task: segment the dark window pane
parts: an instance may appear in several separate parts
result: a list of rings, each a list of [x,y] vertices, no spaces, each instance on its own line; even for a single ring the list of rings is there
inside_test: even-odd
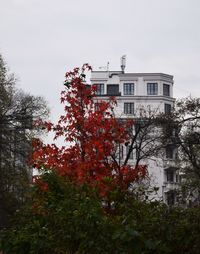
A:
[[[99,111],[99,103],[98,102],[94,104],[94,109],[95,111]]]
[[[134,95],[134,83],[124,83],[124,95]]]
[[[156,83],[147,83],[147,95],[157,95],[158,93],[158,84]]]
[[[124,149],[123,145],[118,145],[116,152],[116,158],[121,159],[123,159],[124,155]]]
[[[124,155],[124,149],[123,145],[120,145],[120,159],[123,159]]]
[[[173,159],[173,156],[174,150],[173,146],[170,145],[166,147],[166,158]]]
[[[170,96],[170,85],[166,84],[163,84],[163,95],[166,96]]]
[[[127,156],[130,150],[130,146],[128,146],[130,145],[126,146],[126,156]],[[130,153],[129,159],[133,159],[133,149]]]
[[[165,114],[170,114],[171,112],[171,105],[169,104],[165,104],[164,106]]]
[[[171,169],[167,169],[166,172],[166,176],[167,182],[174,182],[174,171]]]
[[[170,207],[171,206],[175,204],[175,193],[171,191],[167,193],[167,203]]]
[[[96,94],[99,95],[103,95],[104,93],[104,84],[102,83],[100,84],[95,84],[96,88]]]
[[[124,114],[134,114],[134,103],[124,103]]]
[[[113,84],[111,85],[107,85],[107,94],[112,96],[116,96],[119,95],[119,85],[117,84]]]

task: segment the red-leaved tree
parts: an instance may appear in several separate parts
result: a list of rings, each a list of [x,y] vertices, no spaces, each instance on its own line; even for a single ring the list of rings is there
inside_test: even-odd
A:
[[[123,191],[127,190],[132,182],[134,182],[144,177],[146,173],[146,166],[137,166],[136,168],[127,164],[119,163],[115,155],[116,149],[129,140],[129,133],[130,127],[134,124],[133,121],[120,121],[113,116],[113,109],[116,105],[116,101],[113,97],[108,101],[101,101],[95,104],[95,97],[96,87],[86,85],[85,79],[86,77],[85,72],[92,69],[88,64],[84,64],[82,68],[75,68],[72,72],[66,72],[65,89],[61,94],[61,102],[64,106],[65,114],[61,116],[56,125],[49,122],[37,122],[49,131],[55,132],[55,139],[63,136],[67,146],[58,147],[54,144],[44,144],[39,140],[34,140],[33,164],[38,170],[47,171],[51,170],[65,178],[78,184],[85,183],[98,188],[102,196],[106,196],[109,191],[116,187]],[[39,181],[41,187],[47,192],[48,186],[43,184]]]

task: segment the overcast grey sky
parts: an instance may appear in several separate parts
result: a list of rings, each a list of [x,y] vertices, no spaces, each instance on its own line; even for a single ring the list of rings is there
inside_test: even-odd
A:
[[[65,72],[88,61],[95,69],[106,64],[109,60],[111,70],[118,70],[120,66],[120,58],[123,54],[127,54],[127,72],[162,72],[174,75],[174,97],[184,97],[190,95],[200,97],[200,8],[200,0],[99,0],[0,0],[0,51],[11,70],[19,79],[19,85],[22,89],[35,95],[42,95],[48,100],[52,110],[54,120],[60,110],[59,101],[59,94],[61,90]]]

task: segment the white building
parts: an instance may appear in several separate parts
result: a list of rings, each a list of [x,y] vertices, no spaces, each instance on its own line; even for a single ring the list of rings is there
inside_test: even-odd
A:
[[[92,71],[91,79],[91,83],[97,85],[97,95],[96,100],[108,100],[109,96],[114,96],[117,101],[117,105],[115,112],[117,118],[128,118],[141,119],[141,117],[161,112],[166,113],[170,112],[175,100],[173,97],[173,76],[162,73],[125,73],[124,70],[125,67],[122,63],[122,71]],[[157,194],[159,198],[170,205],[176,203],[175,189],[177,189],[179,180],[178,172],[176,164],[176,157],[177,149],[174,147],[166,146],[165,148],[159,156],[151,156],[142,160],[147,166],[152,185],[153,185],[159,188]],[[145,148],[151,150],[151,142]],[[127,148],[124,146],[122,153],[126,153]],[[136,158],[134,154],[132,157],[133,163]],[[123,154],[121,154],[122,158]]]

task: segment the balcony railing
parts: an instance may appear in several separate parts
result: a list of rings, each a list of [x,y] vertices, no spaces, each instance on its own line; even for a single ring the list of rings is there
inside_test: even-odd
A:
[[[109,94],[111,93],[103,94],[96,94],[97,97],[106,97],[117,96],[121,96],[121,92],[117,92],[119,93],[115,93]]]
[[[169,168],[169,167],[173,168],[177,168],[179,165],[177,159],[165,159],[163,162],[164,169],[165,168]]]
[[[166,192],[174,190],[178,190],[179,186],[180,188],[180,183],[178,182],[164,182],[164,192]]]

